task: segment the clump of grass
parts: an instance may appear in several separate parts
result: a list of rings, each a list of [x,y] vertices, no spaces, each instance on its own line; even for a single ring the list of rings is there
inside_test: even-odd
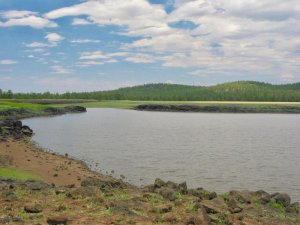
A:
[[[25,190],[17,189],[14,193],[18,200],[22,200],[23,198],[29,194],[29,191]]]
[[[183,196],[180,192],[176,192],[176,198],[178,201],[182,201],[183,200]]]
[[[28,172],[12,168],[3,167],[1,168],[0,169],[0,177],[4,178],[8,178],[22,180],[40,180],[42,179],[38,176]]]
[[[259,209],[260,208],[262,207],[260,201],[255,197],[254,196],[251,200],[251,202],[255,207]]]
[[[218,216],[216,223],[218,225],[230,225],[231,224],[228,220],[226,216],[221,214],[221,215]]]
[[[110,206],[109,208],[103,207],[105,208],[101,208],[99,211],[99,214],[103,216],[111,215],[112,214],[112,210]]]
[[[229,193],[224,193],[219,196],[222,197],[225,202],[228,202],[229,200]]]
[[[274,209],[276,209],[282,212],[284,212],[285,209],[283,205],[279,203],[273,202],[268,204],[270,205],[269,206]]]

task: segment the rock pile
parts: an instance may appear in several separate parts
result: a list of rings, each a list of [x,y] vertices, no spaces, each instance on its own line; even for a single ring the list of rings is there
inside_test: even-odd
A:
[[[0,121],[0,136],[1,140],[2,140],[8,137],[12,137],[16,139],[20,139],[26,137],[30,137],[33,135],[33,131],[27,126],[22,124],[22,122],[18,120],[8,119],[7,119],[3,121]]]

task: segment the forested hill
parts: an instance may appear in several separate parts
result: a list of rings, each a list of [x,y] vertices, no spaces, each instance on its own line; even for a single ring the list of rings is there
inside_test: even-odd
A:
[[[171,84],[148,84],[139,86],[123,88],[110,91],[85,92],[81,93],[66,93],[62,94],[40,93],[32,93],[24,94],[8,92],[3,92],[0,94],[0,98],[11,99],[9,98],[22,99],[85,99],[108,100],[154,100],[163,101],[161,100],[176,101],[286,101],[300,101],[300,83],[279,85],[274,85],[266,83],[247,81],[240,81],[236,82],[227,83],[211,86],[194,86]]]

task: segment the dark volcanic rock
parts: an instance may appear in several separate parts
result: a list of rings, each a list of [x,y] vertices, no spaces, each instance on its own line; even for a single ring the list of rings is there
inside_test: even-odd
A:
[[[195,189],[189,189],[188,192],[190,194],[201,199],[205,199],[209,200],[213,199],[217,197],[217,193],[215,192],[211,192],[206,190],[202,188],[199,188]]]
[[[50,225],[67,225],[68,223],[68,218],[63,216],[56,216],[54,217],[50,217],[47,219],[47,223]]]
[[[159,178],[156,178],[154,184],[154,188],[160,188],[165,186],[166,184],[164,181]]]
[[[232,213],[238,213],[242,211],[242,208],[238,206],[235,200],[234,199],[230,199],[227,203],[228,207],[229,207],[229,211]]]
[[[260,203],[265,204],[269,203],[271,199],[271,195],[268,193],[262,190],[258,190],[260,191],[257,191],[254,193],[257,198]]]
[[[285,193],[276,193],[272,195],[271,196],[271,197],[275,202],[283,205],[284,207],[288,207],[290,205],[291,201],[291,199],[289,195]]]
[[[293,213],[300,214],[300,206],[299,202],[296,202],[291,204],[286,208],[286,212],[291,213]]]
[[[9,117],[13,118],[16,117],[25,116],[31,113],[27,110],[22,108],[12,108],[14,109],[9,109],[1,111],[0,110],[0,115],[5,117]]]
[[[176,196],[175,191],[169,188],[162,188],[160,189],[159,190],[159,194],[163,196],[165,198],[171,201],[175,201],[176,200]]]
[[[252,195],[249,191],[236,191],[234,190],[229,192],[229,197],[232,198],[238,202],[245,204],[244,203],[250,204],[251,203]]]
[[[126,185],[123,181],[119,180],[117,180],[110,178],[105,178],[101,179],[95,178],[89,178],[81,182],[81,185],[82,187],[93,186],[97,187],[104,191],[107,191],[111,189],[121,189],[126,187]]]
[[[85,187],[80,187],[72,190],[67,193],[67,196],[76,199],[74,198],[83,197],[81,198],[90,197],[95,197],[101,195],[101,192],[99,188],[94,186],[87,186]]]
[[[27,126],[23,126],[21,121],[12,119],[6,119],[3,121],[1,121],[0,126],[0,136],[5,137],[12,137],[16,139],[19,139],[25,137],[29,137],[33,135],[33,131]]]
[[[46,108],[44,111],[47,113],[51,114],[52,115],[57,115],[65,113],[63,112],[65,111],[61,108],[60,108],[48,107],[50,108]]]
[[[64,111],[69,112],[86,112],[87,111],[85,107],[79,106],[68,106],[63,108],[66,110]]]
[[[34,204],[36,205],[27,205],[24,207],[24,211],[28,213],[41,213],[43,210],[42,206],[38,204]]]
[[[48,184],[41,181],[31,180],[26,180],[26,181],[10,179],[0,178],[1,189],[17,189],[17,188],[29,190],[36,191],[48,189],[53,187],[52,186]]]
[[[179,184],[178,183],[178,188],[180,193],[185,194],[189,193],[188,192],[187,186],[186,182],[184,182]]]

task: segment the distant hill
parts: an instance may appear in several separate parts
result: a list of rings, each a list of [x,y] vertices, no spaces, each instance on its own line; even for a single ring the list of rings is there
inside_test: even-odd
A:
[[[147,84],[138,86],[122,88],[116,90],[78,93],[53,94],[47,93],[12,94],[9,98],[26,99],[61,99],[86,99],[109,100],[151,100],[164,101],[162,100],[171,101],[284,101],[300,101],[300,83],[279,85],[274,85],[266,83],[251,81],[238,81],[236,82],[225,83],[211,86],[195,86],[172,84]],[[0,97],[5,98],[5,93],[1,93]]]

